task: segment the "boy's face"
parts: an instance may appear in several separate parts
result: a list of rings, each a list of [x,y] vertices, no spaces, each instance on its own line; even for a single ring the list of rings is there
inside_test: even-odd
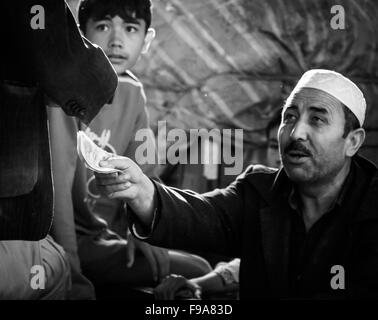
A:
[[[85,35],[87,39],[101,47],[107,56],[118,74],[121,74],[135,65],[141,53],[145,53],[147,50],[154,36],[154,29],[149,29],[146,34],[145,30],[146,26],[144,19],[134,19],[127,22],[118,16],[112,17],[108,16],[101,20],[96,21],[91,18],[88,21],[85,27]]]

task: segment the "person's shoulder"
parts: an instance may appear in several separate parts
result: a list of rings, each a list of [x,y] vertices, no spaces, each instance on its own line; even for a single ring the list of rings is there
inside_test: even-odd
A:
[[[260,164],[252,164],[251,166],[250,164],[242,174],[243,175],[246,177],[248,176],[259,175],[272,175],[278,172],[278,170],[279,169],[270,167]]]
[[[138,96],[145,104],[146,98],[146,96],[144,90],[143,85],[135,75],[129,71],[127,71],[121,75],[118,76],[118,82],[117,93],[121,96],[125,96],[130,98],[131,99],[137,99]]]
[[[128,70],[118,76],[118,85],[122,87],[122,86],[125,87],[129,86],[137,88],[143,88],[143,86],[139,79],[130,71]]]
[[[358,155],[354,157],[355,168],[357,168],[357,173],[353,183],[352,188],[355,188],[356,184],[359,188],[363,188],[362,197],[359,208],[358,213],[353,215],[353,221],[369,220],[373,220],[377,221],[378,217],[378,210],[376,209],[378,206],[378,168],[373,162],[362,156]]]
[[[264,190],[271,187],[276,177],[276,175],[279,169],[269,167],[264,165],[258,164],[254,164],[247,167],[244,172],[237,177],[236,182],[246,183],[252,185],[258,190]]]

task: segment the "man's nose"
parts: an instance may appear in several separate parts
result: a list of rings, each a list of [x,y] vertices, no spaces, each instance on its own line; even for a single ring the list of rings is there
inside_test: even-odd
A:
[[[308,128],[307,124],[303,120],[299,119],[294,125],[290,134],[290,137],[294,140],[307,140]]]

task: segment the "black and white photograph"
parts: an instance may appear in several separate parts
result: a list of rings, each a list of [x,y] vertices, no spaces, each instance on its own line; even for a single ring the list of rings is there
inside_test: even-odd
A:
[[[321,301],[378,300],[378,2],[374,0],[16,0],[0,2],[1,23],[0,92],[0,300],[91,300],[122,301],[120,305],[138,310],[133,319],[188,319],[200,316],[223,319],[235,319],[237,306],[244,301]]]

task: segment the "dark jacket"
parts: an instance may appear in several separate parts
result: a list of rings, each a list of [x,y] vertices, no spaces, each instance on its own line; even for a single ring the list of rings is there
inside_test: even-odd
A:
[[[294,296],[289,288],[289,255],[290,221],[288,198],[292,185],[284,170],[277,171],[261,166],[251,166],[233,183],[228,188],[200,195],[190,191],[182,191],[155,183],[160,206],[154,224],[154,230],[149,240],[151,244],[173,248],[217,252],[231,256],[241,257],[240,283],[241,289],[241,299],[266,298],[290,299],[295,298],[345,298],[378,297],[378,169],[371,163],[357,155],[353,161],[360,172],[358,181],[353,182],[345,197],[347,202],[341,223],[337,227],[334,236],[311,255],[308,266],[301,279],[301,295]],[[334,275],[329,272],[334,264],[342,265],[345,270],[345,290],[333,290],[330,285],[331,279]]]
[[[0,240],[37,240],[45,237],[50,227],[52,219],[53,191],[52,187],[49,146],[45,104],[46,95],[68,113],[78,117],[88,124],[104,104],[111,99],[117,85],[117,77],[110,63],[100,48],[94,46],[82,38],[72,15],[63,0],[19,0],[11,2],[0,1],[0,34],[3,43],[0,62]],[[39,21],[44,20],[44,29],[33,29],[31,21],[37,14],[41,14]],[[33,13],[32,8],[37,5],[44,10]]]

